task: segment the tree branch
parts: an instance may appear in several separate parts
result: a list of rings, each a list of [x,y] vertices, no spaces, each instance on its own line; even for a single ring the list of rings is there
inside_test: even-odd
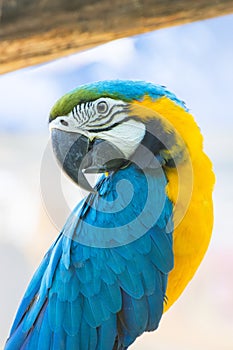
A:
[[[133,35],[157,29],[232,13],[233,9],[233,0],[221,0],[217,1],[201,0],[191,2],[184,0],[116,0],[112,1],[106,0],[20,0],[0,0],[1,17],[0,30],[0,74],[28,66],[44,62],[107,42],[114,39]]]

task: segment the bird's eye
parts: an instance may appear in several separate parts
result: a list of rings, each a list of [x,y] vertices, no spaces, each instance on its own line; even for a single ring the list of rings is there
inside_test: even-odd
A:
[[[61,119],[60,122],[63,126],[68,126],[68,122],[63,119]]]
[[[97,106],[97,110],[98,112],[103,114],[103,113],[107,112],[108,108],[108,106],[106,102],[104,101],[102,101],[98,103]]]

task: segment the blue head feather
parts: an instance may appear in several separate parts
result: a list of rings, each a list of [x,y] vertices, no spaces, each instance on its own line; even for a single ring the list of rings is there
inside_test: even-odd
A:
[[[134,100],[142,101],[145,96],[149,96],[151,99],[155,100],[165,96],[186,110],[187,110],[184,102],[179,99],[172,93],[163,86],[143,81],[123,80],[108,80],[106,81],[100,81],[89,84],[82,85],[66,94],[57,101],[50,112],[50,116],[49,120],[51,121],[57,117],[57,116],[66,115],[78,104],[96,100],[97,99],[103,97],[109,97],[109,98],[122,100],[126,102],[130,102]]]

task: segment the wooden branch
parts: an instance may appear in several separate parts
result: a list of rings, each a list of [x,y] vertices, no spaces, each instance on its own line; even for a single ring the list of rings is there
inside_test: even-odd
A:
[[[133,35],[157,29],[223,15],[233,13],[233,0],[221,0],[217,1],[201,0],[193,1],[179,0],[79,0],[0,0],[0,74],[28,66],[44,62],[82,50],[107,42],[114,39]]]

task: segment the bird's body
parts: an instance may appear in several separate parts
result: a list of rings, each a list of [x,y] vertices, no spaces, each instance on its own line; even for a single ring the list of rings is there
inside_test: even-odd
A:
[[[53,349],[76,350],[96,350],[127,349],[140,334],[157,328],[163,312],[176,300],[192,277],[200,263],[208,246],[212,228],[212,201],[211,197],[214,179],[209,160],[202,150],[202,135],[183,103],[163,87],[142,82],[108,81],[80,87],[58,101],[51,112],[50,121],[54,142],[55,153],[64,169],[74,181],[90,188],[79,168],[94,172],[109,172],[100,178],[94,190],[73,211],[54,245],[49,250],[30,283],[17,314],[5,350],[48,350]],[[65,138],[70,133],[68,149]],[[89,154],[83,162],[83,153]],[[80,137],[75,139],[78,131]]]

